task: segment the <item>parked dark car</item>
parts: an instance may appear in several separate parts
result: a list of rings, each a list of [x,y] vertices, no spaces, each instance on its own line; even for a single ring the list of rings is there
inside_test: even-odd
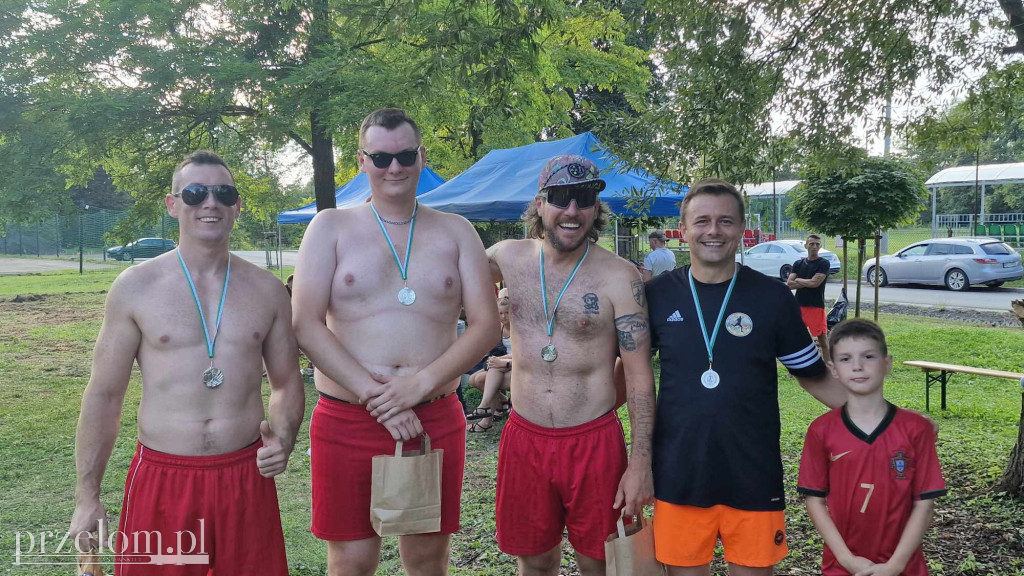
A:
[[[172,250],[177,246],[172,239],[152,238],[142,238],[126,245],[113,247],[107,250],[107,257],[116,260],[128,261],[141,258],[151,258]]]

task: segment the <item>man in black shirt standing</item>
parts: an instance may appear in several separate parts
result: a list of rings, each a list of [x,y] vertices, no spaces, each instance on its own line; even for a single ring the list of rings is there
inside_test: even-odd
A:
[[[827,326],[824,297],[825,285],[830,269],[830,264],[826,259],[818,257],[821,246],[821,238],[816,234],[810,234],[805,243],[808,255],[794,263],[792,271],[787,280],[787,287],[796,290],[796,299],[800,306],[801,316],[810,333],[816,340],[824,358],[829,358],[827,339]]]
[[[768,576],[787,552],[783,512],[785,505],[780,439],[777,362],[781,362],[810,394],[832,408],[845,402],[845,392],[829,373],[801,320],[797,303],[786,286],[733,261],[744,230],[743,200],[733,185],[717,179],[696,182],[682,203],[680,228],[690,248],[691,265],[654,277],[646,286],[653,346],[660,350],[661,378],[655,425],[653,459],[655,500],[654,533],[657,558],[668,566],[669,576],[708,576],[717,541],[721,539],[731,576]]]

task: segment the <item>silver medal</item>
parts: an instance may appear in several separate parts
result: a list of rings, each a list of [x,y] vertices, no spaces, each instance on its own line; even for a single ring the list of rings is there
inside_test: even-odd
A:
[[[203,382],[207,388],[216,388],[223,384],[224,378],[223,371],[217,368],[211,367],[205,370],[203,374]]]
[[[717,372],[709,368],[708,370],[702,373],[701,378],[701,382],[704,387],[708,389],[713,389],[717,387],[720,382],[720,377]]]
[[[416,295],[414,291],[407,286],[404,286],[398,293],[398,300],[402,305],[409,306],[413,304],[416,299]]]
[[[557,349],[553,344],[549,344],[542,348],[541,356],[544,361],[551,362],[555,361],[557,357]]]

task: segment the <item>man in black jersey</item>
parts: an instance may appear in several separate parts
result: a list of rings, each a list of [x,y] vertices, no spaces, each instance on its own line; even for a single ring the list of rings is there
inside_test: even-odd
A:
[[[660,350],[661,380],[654,434],[655,538],[658,559],[668,565],[669,575],[709,575],[716,541],[721,538],[732,576],[771,575],[774,564],[786,555],[776,360],[780,360],[806,390],[830,408],[844,404],[845,392],[829,374],[802,321],[796,300],[783,284],[735,263],[734,256],[744,230],[743,199],[732,185],[720,180],[705,180],[693,185],[682,204],[680,229],[690,247],[691,265],[660,275],[646,285],[653,346]]]
[[[830,271],[830,263],[825,259],[818,256],[821,246],[821,238],[816,234],[810,234],[805,243],[807,256],[796,261],[787,280],[787,286],[795,291],[796,298],[800,306],[801,316],[811,335],[816,339],[823,357],[829,358],[827,339],[827,324],[824,299],[825,283]]]

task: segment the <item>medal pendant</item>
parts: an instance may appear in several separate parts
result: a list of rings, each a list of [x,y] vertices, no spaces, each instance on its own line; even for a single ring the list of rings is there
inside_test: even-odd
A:
[[[700,379],[703,386],[708,389],[714,389],[719,385],[720,381],[720,377],[718,373],[711,369],[706,370],[708,371],[703,372]]]
[[[405,306],[409,306],[413,304],[416,299],[416,295],[414,291],[407,286],[405,286],[399,291],[397,296],[400,303]]]
[[[216,388],[223,384],[224,378],[223,371],[217,368],[211,367],[205,370],[203,374],[203,382],[206,387],[211,388]]]
[[[553,344],[549,344],[542,348],[541,356],[544,361],[551,362],[555,361],[557,357],[557,349]]]

